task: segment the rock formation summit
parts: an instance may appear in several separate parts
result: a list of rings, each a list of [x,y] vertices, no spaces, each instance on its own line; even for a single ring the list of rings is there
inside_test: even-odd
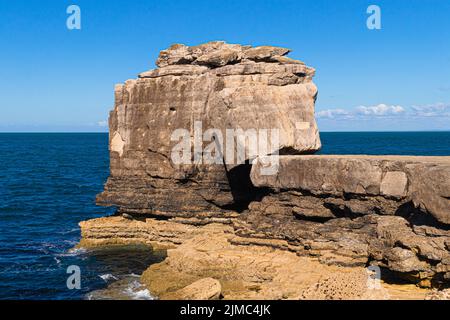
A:
[[[352,156],[312,155],[322,147],[313,111],[318,90],[312,81],[316,70],[288,57],[289,49],[267,46],[256,47],[214,42],[191,47],[178,44],[160,52],[156,69],[141,73],[138,78],[115,86],[115,107],[110,114],[110,174],[104,192],[97,196],[97,204],[117,207],[116,216],[81,222],[82,238],[80,246],[90,247],[129,244],[146,244],[156,248],[168,248],[166,261],[148,268],[141,281],[159,298],[194,297],[236,299],[356,299],[405,298],[405,289],[392,289],[386,283],[381,291],[368,290],[366,266],[381,268],[383,279],[437,289],[448,287],[450,280],[450,157]],[[255,151],[248,143],[233,136],[237,150],[244,150],[244,157],[234,163],[227,158],[229,147],[216,142],[229,134],[229,129],[251,132],[255,130],[276,130],[277,136],[269,136],[266,147]],[[173,150],[181,144],[177,132],[186,132],[188,156],[183,163],[174,163]],[[215,163],[206,163],[203,157],[211,144],[216,146]],[[275,158],[277,171],[264,175],[262,169]],[[423,299],[426,294],[415,290],[412,297]],[[212,128],[214,134],[206,134]]]
[[[320,149],[321,145],[314,114],[314,105],[318,91],[312,80],[315,70],[298,61],[285,56],[290,50],[271,46],[255,47],[227,44],[223,42],[212,42],[206,44],[190,47],[178,44],[162,51],[157,61],[159,68],[139,74],[139,79],[129,80],[115,88],[115,106],[110,115],[111,174],[103,194],[98,197],[98,204],[118,206],[119,210],[126,213],[152,213],[164,215],[180,215],[193,216],[199,212],[203,215],[222,216],[224,212],[245,207],[256,195],[249,179],[250,166],[231,161],[225,165],[204,165],[197,163],[190,165],[176,165],[171,160],[171,153],[177,141],[171,141],[172,134],[178,129],[187,129],[193,140],[196,134],[194,126],[200,124],[204,132],[208,129],[217,129],[225,138],[227,129],[240,129],[244,131],[257,129],[278,130],[280,142],[259,155],[271,154],[275,152],[301,154],[314,152]],[[252,154],[244,140],[241,144],[248,154]]]

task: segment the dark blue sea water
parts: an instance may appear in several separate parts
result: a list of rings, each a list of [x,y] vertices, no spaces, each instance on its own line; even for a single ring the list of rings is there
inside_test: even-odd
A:
[[[69,252],[77,243],[81,237],[77,222],[88,219],[112,214],[113,210],[95,206],[95,194],[100,192],[109,173],[108,140],[107,134],[0,134],[0,299],[83,299],[91,290],[102,289],[113,280],[140,274],[155,258],[141,248],[132,251],[118,250],[91,252],[76,251]],[[67,267],[71,265],[78,265],[81,270],[81,290],[68,290],[66,282],[68,276]]]
[[[379,155],[412,155],[435,156],[446,156],[450,155],[450,132],[338,132],[334,133],[324,132],[321,136],[323,147],[320,154],[356,154]]]
[[[161,257],[141,248],[86,252],[78,250],[69,251],[80,240],[79,221],[112,214],[114,209],[97,207],[94,202],[96,194],[100,192],[109,173],[108,144],[108,134],[0,134],[0,299],[84,299],[94,291],[94,297],[109,297],[101,291],[116,280],[118,289],[133,296],[147,296],[136,284],[139,274],[151,263],[160,261]],[[412,155],[450,155],[450,132],[425,132],[421,133],[322,133],[323,154],[389,154]],[[66,270],[69,265],[78,265],[81,270],[81,290],[69,290],[66,285],[67,275]]]

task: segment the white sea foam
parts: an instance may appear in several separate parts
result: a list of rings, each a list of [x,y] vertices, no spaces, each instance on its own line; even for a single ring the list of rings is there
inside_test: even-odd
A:
[[[67,256],[71,257],[72,256],[76,256],[84,254],[88,252],[88,250],[84,248],[73,248],[69,250],[65,253],[62,253],[57,256],[63,257],[67,257]]]
[[[104,275],[100,275],[98,276],[106,282],[109,280],[117,280],[119,279],[115,276],[111,274],[102,274]]]
[[[109,282],[107,288],[103,289],[95,290],[87,294],[85,298],[89,300],[155,300],[156,298],[137,280],[134,277],[126,276],[120,279]],[[116,277],[109,274],[105,274],[99,277],[103,279],[113,279],[110,277]]]
[[[139,281],[131,281],[129,285],[124,291],[124,293],[132,299],[135,300],[154,300],[155,298],[156,297],[152,296],[148,289],[144,289],[142,285]]]
[[[144,290],[134,291],[131,295],[131,297],[135,300],[154,300],[154,298],[150,293],[148,289],[142,289]]]
[[[141,276],[137,274],[132,273],[128,275],[130,276],[128,277],[131,277],[140,278]]]

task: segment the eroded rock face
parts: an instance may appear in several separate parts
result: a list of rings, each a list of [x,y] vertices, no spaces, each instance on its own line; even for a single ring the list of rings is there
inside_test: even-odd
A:
[[[121,217],[108,217],[81,223],[83,239],[81,246],[92,247],[131,244],[147,244],[157,248],[169,248],[166,260],[158,264],[154,264],[144,272],[141,279],[153,295],[161,299],[215,299],[219,297],[225,299],[404,299],[423,299],[433,291],[412,286],[398,285],[390,285],[382,282],[380,287],[368,287],[369,275],[366,268],[362,266],[343,266],[321,261],[319,251],[311,251],[311,256],[301,255],[293,249],[298,247],[290,245],[286,240],[265,238],[242,237],[235,233],[234,228],[220,223],[212,223],[201,226],[187,225],[188,221],[173,219],[169,221],[159,221],[151,218],[143,220],[131,220]],[[440,291],[432,295],[437,299],[442,299]]]
[[[174,248],[191,238],[201,233],[227,230],[231,228],[225,226],[221,220],[222,224],[209,224],[203,228],[194,225],[194,221],[187,222],[182,220],[179,224],[176,219],[169,221],[162,221],[150,218],[146,218],[138,220],[132,220],[118,216],[94,219],[81,222],[82,239],[78,246],[86,248],[93,248],[109,246],[132,245],[147,245],[157,249],[165,249]]]
[[[180,289],[195,283],[206,276],[216,279],[220,282],[224,299],[311,299],[320,297],[313,288],[324,276],[328,277],[332,275],[340,280],[333,281],[337,291],[328,293],[329,298],[344,299],[361,299],[367,290],[367,274],[364,268],[347,268],[324,265],[315,260],[303,257],[299,257],[294,253],[283,250],[275,250],[267,246],[243,244],[234,244],[239,239],[232,232],[216,230],[206,230],[202,235],[194,236],[175,249],[168,251],[168,258],[163,262],[152,266],[143,273],[142,280],[149,288],[151,292],[163,297],[174,297]],[[353,280],[359,290],[349,287],[349,280],[338,276],[341,272],[363,275],[358,279]],[[338,292],[347,288],[345,293]]]
[[[259,163],[254,164],[251,175],[252,182],[257,186],[271,188],[271,192],[263,199],[250,204],[249,211],[240,216],[235,225],[238,234],[247,237],[286,240],[284,246],[301,254],[317,255],[321,262],[350,266],[376,264],[428,286],[432,281],[447,282],[450,278],[449,267],[450,257],[448,245],[450,241],[450,205],[445,196],[450,187],[450,157],[347,156],[280,156],[280,166],[277,174],[270,176],[259,175]]]
[[[162,296],[162,299],[173,300],[218,300],[221,296],[221,292],[222,290],[220,282],[218,280],[211,278],[204,278],[193,283],[187,286],[172,293],[167,294]]]
[[[338,212],[337,207],[354,215],[362,215],[373,213],[388,215],[397,215],[412,214],[415,208],[419,209],[424,215],[428,214],[439,223],[450,225],[450,157],[367,156],[285,156],[279,158],[279,169],[274,175],[261,175],[261,166],[270,161],[260,161],[255,163],[252,168],[251,177],[252,182],[255,186],[303,191],[304,195],[311,195],[322,198],[322,206],[317,206],[319,216],[325,210]],[[409,202],[412,207],[406,207]]]
[[[171,156],[173,149],[180,141],[170,137],[178,129],[186,129],[193,141],[198,138],[195,125],[199,123],[201,128],[200,137],[209,129],[217,129],[225,139],[228,129],[256,130],[263,129],[279,131],[279,144],[271,143],[266,150],[257,150],[256,155],[263,155],[285,150],[296,153],[313,153],[321,147],[317,126],[314,117],[314,104],[318,90],[312,81],[315,70],[298,61],[284,57],[288,49],[273,47],[253,47],[216,42],[191,47],[175,45],[161,52],[157,65],[161,68],[141,73],[138,79],[130,80],[115,87],[115,106],[110,115],[110,140],[111,174],[104,191],[96,201],[101,205],[117,205],[120,212],[132,214],[148,214],[174,216],[198,217],[198,213],[206,217],[228,217],[233,215],[233,211],[244,207],[260,193],[252,186],[248,176],[250,166],[238,161],[208,165],[193,161],[198,149],[194,149],[189,164],[174,163]],[[248,160],[253,151],[246,143],[236,139],[236,150],[240,145],[244,148],[246,156],[242,160]],[[200,152],[213,141],[210,136],[208,141],[201,142]],[[243,192],[235,192],[233,185],[239,185]],[[226,154],[228,146],[223,146],[222,155]]]
[[[321,146],[314,115],[314,106],[317,90],[312,81],[315,70],[298,61],[286,57],[289,49],[265,46],[253,47],[214,42],[193,47],[175,45],[161,52],[157,62],[159,68],[141,73],[138,79],[127,81],[115,88],[116,104],[110,116],[110,139],[111,173],[104,192],[97,197],[98,204],[118,206],[117,216],[81,222],[82,246],[89,247],[131,244],[145,244],[160,248],[170,248],[166,261],[149,268],[141,278],[152,292],[162,298],[247,299],[356,299],[387,298],[391,295],[405,298],[404,289],[385,292],[367,290],[365,266],[380,266],[382,270],[425,287],[449,286],[450,277],[450,159],[446,157],[348,156],[323,156],[301,155],[316,152]],[[258,161],[252,163],[251,148],[240,140],[235,143],[245,151],[245,164],[225,161],[227,146],[220,148],[218,164],[194,162],[196,154],[206,155],[205,147],[215,143],[219,134],[225,136],[227,129],[278,129],[280,143],[252,153]],[[174,163],[172,150],[179,141],[170,138],[177,129],[187,130],[193,152],[186,163]],[[211,127],[217,130],[214,140],[210,137],[196,146],[194,141]],[[279,163],[272,175],[263,174],[267,164]],[[271,162],[266,155],[278,152],[284,155]],[[426,296],[422,291],[413,297],[422,299]]]
[[[173,297],[178,290],[205,277],[212,277],[221,283],[223,299],[251,299],[255,300],[266,299],[309,299],[345,300],[366,299],[423,299],[432,291],[412,286],[397,286],[388,284],[384,282],[372,282],[367,269],[363,267],[348,267],[323,264],[315,258],[300,256],[289,250],[279,250],[276,246],[277,240],[266,241],[265,246],[261,243],[246,243],[246,239],[237,236],[228,229],[224,233],[217,228],[208,230],[191,238],[175,249],[168,251],[168,257],[164,262],[153,265],[145,271],[142,277],[142,282],[146,284],[151,292],[163,297]]]

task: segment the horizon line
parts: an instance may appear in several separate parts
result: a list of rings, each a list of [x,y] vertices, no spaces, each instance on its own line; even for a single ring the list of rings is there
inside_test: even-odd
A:
[[[357,130],[353,131],[337,130],[335,131],[331,130],[327,130],[319,131],[319,135],[321,133],[417,133],[440,132],[450,132],[450,129],[444,129],[440,130],[392,130],[394,131],[386,130],[363,130],[365,131]],[[109,131],[0,131],[0,134],[109,134]]]

